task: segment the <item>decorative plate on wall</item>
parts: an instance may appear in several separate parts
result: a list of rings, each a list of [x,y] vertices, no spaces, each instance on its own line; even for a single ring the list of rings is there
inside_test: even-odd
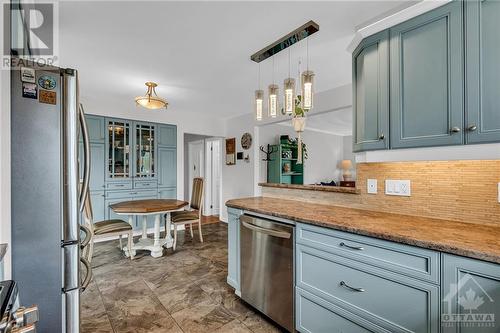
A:
[[[241,144],[242,148],[246,150],[250,149],[250,148],[252,144],[252,136],[249,132],[243,134],[241,140]]]

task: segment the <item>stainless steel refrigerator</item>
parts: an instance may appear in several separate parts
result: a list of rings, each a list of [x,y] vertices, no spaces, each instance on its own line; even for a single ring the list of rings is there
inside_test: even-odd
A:
[[[81,290],[80,263],[80,235],[79,216],[89,178],[89,144],[83,111],[79,104],[78,75],[77,70],[52,67],[36,68],[29,62],[25,68],[11,71],[11,173],[12,241],[13,279],[18,283],[22,304],[38,304],[41,319],[36,327],[38,332],[54,333],[58,332],[75,333],[79,331],[80,294]],[[83,189],[80,185],[78,158],[79,133],[83,137],[84,155],[82,159],[83,169]],[[82,269],[82,274],[92,274]]]

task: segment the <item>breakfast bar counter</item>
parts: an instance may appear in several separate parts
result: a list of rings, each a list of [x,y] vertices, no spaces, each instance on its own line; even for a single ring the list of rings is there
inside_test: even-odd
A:
[[[489,225],[467,223],[447,220],[380,212],[290,200],[266,197],[252,197],[248,198],[235,199],[225,202],[228,207],[286,219],[307,224],[315,225],[396,242],[449,253],[496,263],[500,263],[500,227]]]

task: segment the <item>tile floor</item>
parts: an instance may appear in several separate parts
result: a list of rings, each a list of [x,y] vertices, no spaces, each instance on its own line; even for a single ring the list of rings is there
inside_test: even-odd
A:
[[[180,234],[177,251],[167,250],[162,258],[153,258],[146,252],[139,252],[133,261],[124,257],[117,247],[118,241],[105,242],[96,244],[92,265],[94,274],[93,282],[82,295],[82,333],[91,333],[112,332],[116,333],[129,332],[193,333],[200,332],[206,333],[213,332],[257,333],[280,332],[275,326],[241,301],[234,294],[234,290],[226,284],[227,268],[227,226],[223,223],[203,225],[204,243],[198,241],[196,228],[194,241],[189,235]]]

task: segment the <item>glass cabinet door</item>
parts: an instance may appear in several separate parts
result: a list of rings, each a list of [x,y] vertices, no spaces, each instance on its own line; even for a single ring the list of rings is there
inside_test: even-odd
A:
[[[130,169],[130,125],[125,122],[110,120],[108,123],[108,169],[109,177],[115,179],[128,179],[130,176],[129,167]]]
[[[136,143],[135,141],[136,152],[135,150],[136,156],[135,177],[140,178],[151,177],[155,177],[155,148],[155,126],[153,125],[140,124],[136,124],[135,128],[136,134]]]

